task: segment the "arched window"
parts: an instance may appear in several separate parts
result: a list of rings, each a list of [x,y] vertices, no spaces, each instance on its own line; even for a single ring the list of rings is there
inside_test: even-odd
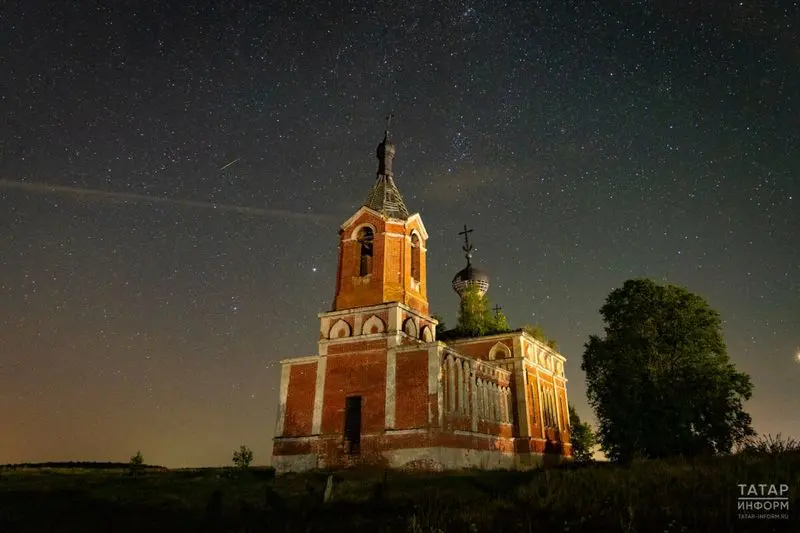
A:
[[[412,234],[411,239],[411,276],[415,281],[420,281],[421,273],[421,246],[419,237],[415,234]]]
[[[366,227],[359,229],[357,240],[359,244],[360,263],[359,270],[359,276],[365,276],[371,274],[372,270],[373,248],[374,234],[371,228]]]

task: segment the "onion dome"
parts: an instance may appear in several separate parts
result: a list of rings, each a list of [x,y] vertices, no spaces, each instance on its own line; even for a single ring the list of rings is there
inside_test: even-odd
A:
[[[464,250],[467,263],[466,267],[457,273],[452,281],[452,286],[456,293],[462,298],[466,290],[471,287],[476,287],[481,297],[488,291],[489,285],[489,276],[483,271],[472,266],[471,261],[473,246],[469,243],[468,236],[473,230],[468,228],[465,224],[464,229],[459,235],[464,235],[465,241],[465,245],[461,248]]]
[[[452,281],[452,287],[462,298],[464,293],[471,285],[477,287],[479,293],[482,297],[488,290],[489,286],[489,276],[485,272],[473,267],[469,262],[467,266],[456,274]]]

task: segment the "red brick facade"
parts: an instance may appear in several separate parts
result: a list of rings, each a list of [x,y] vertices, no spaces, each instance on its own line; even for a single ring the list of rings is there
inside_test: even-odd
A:
[[[318,355],[282,361],[279,411],[273,447],[273,464],[279,473],[364,464],[411,468],[445,469],[469,467],[490,468],[529,468],[549,458],[555,460],[570,456],[564,357],[522,331],[446,343],[436,342],[436,321],[430,317],[427,296],[426,231],[418,214],[399,221],[364,206],[340,227],[338,268],[332,311],[321,314]]]

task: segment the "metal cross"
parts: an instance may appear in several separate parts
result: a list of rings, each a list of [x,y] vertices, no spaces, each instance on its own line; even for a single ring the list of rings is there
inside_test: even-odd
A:
[[[459,232],[459,235],[464,235],[465,245],[461,248],[465,253],[465,258],[466,256],[468,266],[470,265],[471,253],[473,248],[471,244],[470,246],[468,235],[474,230],[468,229],[465,223],[463,232]]]
[[[469,243],[469,238],[468,240],[469,233],[473,232],[473,229],[468,229],[466,224],[464,225],[464,229],[463,231],[458,233],[460,235],[464,235],[465,241],[465,246],[461,248],[466,252],[468,253],[472,250],[472,246]]]
[[[391,111],[386,118],[386,131],[388,131],[390,127],[391,121],[394,115]]]

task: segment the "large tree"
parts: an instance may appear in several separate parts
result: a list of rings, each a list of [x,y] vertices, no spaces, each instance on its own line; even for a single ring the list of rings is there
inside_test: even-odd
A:
[[[660,285],[648,279],[627,280],[622,288],[612,291],[600,311],[605,323],[605,338],[592,335],[585,347],[582,368],[586,373],[589,403],[594,409],[599,422],[598,434],[602,448],[610,459],[628,463],[636,455],[647,457],[687,456],[729,453],[733,445],[753,434],[750,415],[743,410],[743,402],[751,397],[752,386],[749,376],[737,371],[729,359],[723,339],[720,315],[700,297],[674,285]]]

